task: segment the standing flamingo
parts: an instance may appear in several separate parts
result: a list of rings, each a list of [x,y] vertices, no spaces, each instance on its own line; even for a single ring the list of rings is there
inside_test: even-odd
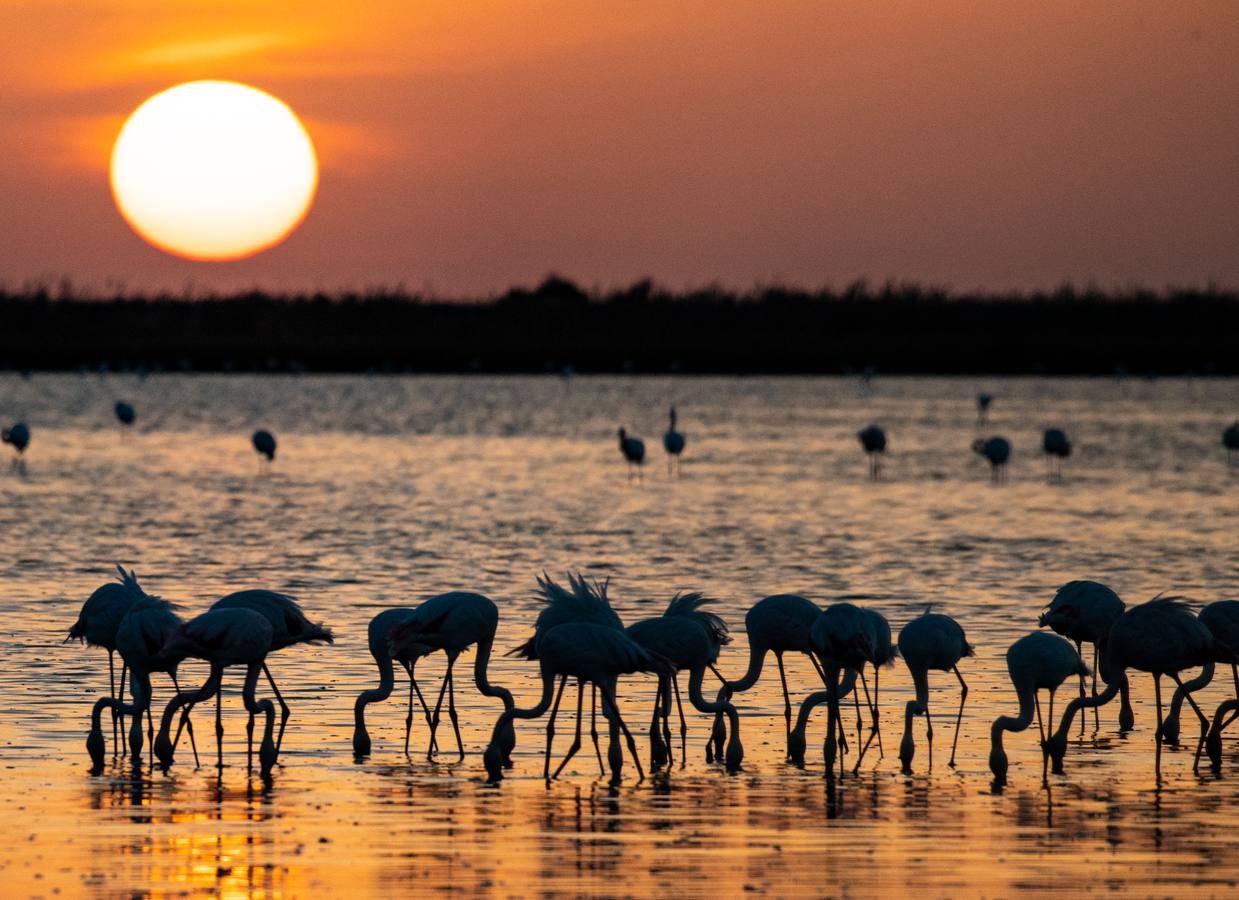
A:
[[[641,672],[653,672],[661,676],[669,676],[674,669],[670,662],[649,652],[621,630],[588,622],[572,622],[551,628],[538,637],[537,651],[543,684],[542,696],[536,706],[527,709],[515,708],[507,709],[501,714],[484,755],[484,760],[489,782],[496,783],[502,779],[502,737],[516,719],[532,719],[543,715],[555,700],[548,726],[548,736],[553,734],[553,724],[566,681],[570,677],[596,685],[602,694],[604,713],[610,722],[610,741],[608,757],[612,772],[611,785],[620,784],[624,753],[618,739],[622,732],[641,780],[644,776],[634,738],[620,715],[616,695],[617,680],[620,675]],[[579,737],[559,767],[557,774],[580,747]],[[556,677],[561,678],[560,689],[555,693],[554,685]],[[544,767],[544,775],[549,767],[549,761]]]
[[[1062,481],[1062,462],[1071,455],[1072,445],[1064,431],[1056,428],[1049,428],[1044,431],[1043,438],[1043,451],[1046,455],[1048,463],[1050,481]]]
[[[1088,580],[1074,580],[1061,586],[1041,615],[1038,623],[1040,627],[1047,627],[1073,642],[1082,659],[1082,644],[1086,642],[1093,644],[1093,694],[1097,695],[1097,683],[1099,654],[1103,654],[1112,626],[1125,609],[1125,604],[1113,590],[1104,584]],[[1134,717],[1131,705],[1128,686],[1124,683],[1120,687],[1120,703],[1119,726],[1121,732],[1130,731],[1134,726]],[[1084,676],[1080,677],[1080,697],[1085,696]],[[1095,726],[1100,727],[1099,717],[1095,708]]]
[[[272,627],[270,653],[298,644],[309,643],[333,644],[334,640],[332,630],[324,625],[311,622],[293,597],[263,589],[252,589],[232,593],[216,601],[210,609],[248,609],[264,616]],[[277,755],[281,748],[286,725],[291,711],[274,681],[264,657],[261,667],[281,709],[281,718],[276,747]]]
[[[0,430],[0,442],[7,443],[13,446],[17,454],[12,463],[12,468],[17,471],[25,472],[24,453],[29,444],[31,435],[29,427],[24,422],[18,422],[9,428]]]
[[[689,694],[692,705],[699,711],[712,714],[725,713],[733,729],[726,751],[725,762],[728,771],[737,772],[744,756],[739,734],[739,717],[734,707],[727,699],[711,703],[702,697],[701,684],[707,667],[723,680],[715,666],[722,646],[731,641],[726,623],[717,615],[701,610],[701,605],[714,602],[698,592],[675,595],[663,616],[640,620],[627,628],[628,635],[648,650],[669,660],[676,670],[660,679],[651,730],[651,767],[656,768],[671,761],[669,711],[673,688],[680,720],[681,766],[686,760],[686,728],[678,682],[678,671],[689,671]]]
[[[669,427],[663,437],[664,448],[668,456],[668,468],[669,474],[681,474],[681,455],[685,449],[686,439],[684,435],[676,429],[677,418],[676,409],[673,405],[669,413]]]
[[[1107,688],[1101,695],[1077,698],[1068,705],[1058,729],[1046,744],[1056,774],[1061,774],[1067,745],[1066,734],[1078,709],[1100,706],[1110,701],[1126,681],[1128,668],[1146,672],[1153,676],[1157,711],[1155,774],[1159,782],[1163,723],[1160,683],[1161,675],[1168,675],[1180,689],[1184,686],[1179,674],[1184,669],[1203,665],[1207,674],[1199,686],[1207,685],[1213,674],[1217,653],[1210,629],[1198,619],[1178,597],[1159,597],[1125,611],[1114,623],[1101,663],[1106,669]],[[1197,761],[1208,730],[1208,720],[1189,692],[1185,696],[1202,723],[1201,736],[1197,751]]]
[[[131,427],[134,423],[136,419],[136,411],[133,405],[124,401],[117,401],[114,407],[115,415],[121,425],[126,428]]]
[[[1005,437],[996,436],[985,439],[976,439],[972,445],[973,452],[983,456],[988,460],[991,466],[991,481],[995,484],[1006,482],[1006,465],[1011,454],[1011,444]]]
[[[187,704],[201,704],[219,693],[224,668],[235,665],[245,665],[247,669],[242,694],[244,705],[250,716],[247,724],[248,762],[252,769],[254,716],[261,711],[266,717],[259,755],[262,776],[268,776],[277,759],[277,750],[273,739],[275,708],[270,698],[256,701],[255,692],[265,659],[272,646],[273,628],[265,616],[250,609],[238,607],[211,610],[181,625],[160,652],[166,658],[202,658],[210,663],[209,679],[198,690],[178,693],[165,709],[154,747],[156,756],[166,772],[173,762],[173,745],[169,737],[171,723],[178,710]],[[223,771],[222,749],[223,729],[218,703],[216,710],[217,768]]]
[[[268,464],[272,463],[276,454],[277,445],[276,440],[272,433],[263,429],[254,432],[251,439],[252,444],[256,452],[261,456],[266,458]]]
[[[875,424],[871,424],[858,432],[857,436],[868,459],[871,480],[876,481],[880,479],[880,471],[881,459],[886,450],[887,440],[885,432]]]
[[[976,395],[976,404],[978,412],[977,425],[979,426],[987,423],[988,412],[994,398],[990,393],[981,392]]]
[[[1223,446],[1228,450],[1228,463],[1235,466],[1236,460],[1236,453],[1239,452],[1239,420],[1238,420],[1224,430],[1222,437]]]
[[[1074,675],[1088,675],[1088,670],[1078,654],[1066,640],[1041,632],[1032,632],[1014,642],[1006,653],[1007,668],[1019,702],[1019,713],[1017,717],[1001,716],[995,720],[991,728],[991,745],[989,764],[996,786],[1005,785],[1008,771],[1008,759],[1003,746],[1003,731],[1021,732],[1027,729],[1036,714],[1043,750],[1043,781],[1045,777],[1046,753],[1044,723],[1041,716],[1038,693],[1041,689],[1049,692],[1049,718],[1052,724],[1054,694],[1063,682]]]
[[[928,672],[932,670],[953,672],[960,684],[961,696],[951,754],[948,766],[954,769],[956,752],[963,710],[969,689],[957,667],[961,658],[974,656],[974,648],[967,641],[962,627],[951,617],[932,613],[928,607],[922,615],[910,621],[901,629],[898,640],[899,651],[912,677],[916,693],[915,700],[908,701],[905,708],[905,722],[899,757],[905,774],[911,774],[915,748],[912,732],[913,716],[925,715],[929,750],[929,767],[932,772],[933,728],[928,706],[929,693]]]
[[[639,478],[642,477],[642,467],[645,455],[645,445],[641,439],[629,436],[622,426],[618,431],[620,451],[628,463],[628,478],[631,482],[634,473],[634,469]]]
[[[423,645],[406,644],[398,654],[391,649],[392,630],[412,617],[416,610],[408,608],[393,608],[382,611],[372,618],[368,627],[368,646],[379,670],[380,680],[378,688],[362,691],[356,702],[354,711],[355,725],[353,740],[354,755],[359,759],[369,756],[372,748],[371,740],[365,724],[365,709],[367,705],[387,700],[394,688],[394,662],[399,662],[408,674],[410,685],[408,707],[405,723],[404,751],[408,755],[413,713],[413,698],[415,693],[419,700],[429,729],[432,718],[414,673],[415,665],[420,658],[433,652],[433,648]]]
[[[476,644],[474,679],[479,692],[484,696],[500,698],[506,711],[515,706],[509,690],[491,684],[488,678],[488,667],[499,618],[498,610],[494,603],[483,595],[467,592],[450,592],[426,600],[415,609],[412,614],[392,627],[389,645],[392,658],[402,658],[418,654],[421,649],[441,650],[447,655],[447,669],[430,724],[432,745],[426,757],[432,756],[445,690],[448,698],[448,712],[456,737],[460,759],[465,756],[454,700],[453,667],[459,655]],[[510,755],[515,739],[514,730],[499,736],[505,763],[510,764]]]

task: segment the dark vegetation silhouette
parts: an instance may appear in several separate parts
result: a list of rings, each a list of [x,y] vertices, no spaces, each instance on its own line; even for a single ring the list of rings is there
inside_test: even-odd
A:
[[[0,367],[22,371],[91,368],[218,371],[533,372],[867,373],[1237,374],[1239,364],[1231,342],[1239,329],[1239,293],[1219,289],[1105,292],[1066,286],[1051,292],[988,295],[901,284],[809,290],[769,285],[741,293],[714,286],[674,293],[645,280],[619,290],[587,292],[565,278],[550,276],[537,287],[473,301],[438,298],[397,290],[277,295],[255,291],[231,295],[78,293],[70,285],[0,289]]]

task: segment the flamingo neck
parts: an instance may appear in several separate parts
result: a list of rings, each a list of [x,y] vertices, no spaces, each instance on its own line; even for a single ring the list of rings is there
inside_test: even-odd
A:
[[[488,666],[492,651],[494,638],[492,634],[477,643],[474,671],[474,678],[480,693],[489,697],[497,697],[502,700],[505,710],[513,709],[515,705],[511,692],[505,688],[492,684],[488,677]]]
[[[743,692],[753,687],[759,679],[768,649],[757,644],[750,644],[750,655],[748,668],[744,676],[739,680],[726,682],[725,689],[731,693]]]

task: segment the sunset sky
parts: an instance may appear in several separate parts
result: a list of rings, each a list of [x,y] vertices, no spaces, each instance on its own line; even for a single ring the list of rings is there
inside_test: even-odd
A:
[[[716,281],[739,288],[776,280],[809,286],[891,278],[970,288],[1043,287],[1067,280],[1104,286],[1239,283],[1239,9],[1232,0],[999,3],[988,0],[813,2],[424,0],[420,2],[49,0],[0,0],[0,282],[11,288],[40,277],[102,287],[327,289],[398,284],[448,295],[488,294],[557,271],[590,286],[611,286],[648,275],[673,288]],[[302,228],[273,250],[239,263],[201,263],[171,257],[143,243],[117,214],[108,185],[109,150],[125,117],[147,97],[178,82],[204,78],[239,80],[280,96],[302,117],[317,146],[322,169],[318,198]]]

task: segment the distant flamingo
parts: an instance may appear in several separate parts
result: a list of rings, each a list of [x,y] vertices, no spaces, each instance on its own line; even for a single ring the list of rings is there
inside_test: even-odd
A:
[[[1041,615],[1038,623],[1040,627],[1047,627],[1072,641],[1082,658],[1082,644],[1086,642],[1093,645],[1093,694],[1097,695],[1097,679],[1099,672],[1099,654],[1103,654],[1112,626],[1125,609],[1125,604],[1113,590],[1104,584],[1088,580],[1074,580],[1061,586]],[[1120,687],[1120,702],[1119,727],[1122,732],[1130,731],[1134,726],[1134,716],[1131,708],[1128,684],[1124,683]],[[1080,697],[1086,696],[1083,674],[1080,679]],[[1099,717],[1095,708],[1095,726],[1100,727]]]
[[[921,616],[910,621],[901,629],[898,640],[900,654],[912,677],[916,693],[915,700],[908,701],[905,708],[905,723],[899,756],[905,774],[911,774],[915,748],[912,732],[913,716],[925,715],[929,750],[929,766],[932,771],[933,728],[928,706],[929,693],[928,672],[932,670],[953,672],[960,684],[961,696],[951,754],[948,766],[954,769],[956,752],[963,710],[969,689],[957,667],[961,658],[974,656],[974,648],[967,641],[962,627],[951,617],[932,613],[928,608]]]
[[[973,452],[983,456],[988,460],[991,466],[991,479],[994,484],[1004,483],[1006,479],[1006,466],[1011,453],[1011,443],[1005,438],[997,436],[986,439],[978,439],[973,442],[972,447]]]
[[[1041,717],[1038,692],[1046,689],[1049,693],[1049,718],[1052,725],[1054,694],[1063,682],[1074,675],[1088,675],[1088,670],[1073,647],[1066,640],[1041,632],[1033,632],[1014,642],[1006,653],[1007,668],[1019,702],[1018,717],[1002,716],[995,720],[991,728],[991,745],[989,764],[997,786],[1005,785],[1008,771],[1008,759],[1003,746],[1003,731],[1021,732],[1027,729],[1036,714],[1043,750],[1043,781],[1045,777],[1046,754],[1044,722]]]
[[[31,435],[29,427],[24,422],[17,422],[11,428],[0,430],[0,442],[7,443],[13,446],[17,454],[12,463],[12,468],[17,471],[25,472],[24,453],[29,444]]]
[[[628,436],[626,431],[622,426],[618,431],[620,451],[628,463],[628,471],[629,481],[631,481],[635,470],[638,477],[642,477],[642,467],[645,455],[645,445],[641,439]]]
[[[211,610],[236,609],[248,609],[264,616],[273,628],[269,652],[275,652],[301,643],[331,644],[335,641],[332,630],[325,625],[311,622],[293,597],[267,590],[251,589],[232,593],[218,600],[211,606]],[[276,747],[277,755],[281,748],[286,725],[291,711],[275,683],[264,657],[261,667],[281,709],[281,718]]]
[[[266,777],[275,765],[277,753],[273,738],[275,709],[271,699],[255,700],[255,691],[265,658],[271,647],[273,627],[265,616],[252,610],[238,607],[211,610],[180,626],[160,652],[165,658],[192,657],[204,659],[210,663],[210,674],[203,686],[195,691],[178,693],[166,707],[155,743],[155,754],[166,772],[173,762],[173,745],[169,737],[171,723],[178,710],[187,704],[201,704],[219,693],[224,668],[235,665],[245,665],[247,669],[242,694],[245,707],[250,714],[247,725],[249,765],[252,769],[254,716],[259,712],[266,716],[259,754],[261,774]],[[218,703],[216,709],[217,769],[223,769],[222,747],[223,729]]]
[[[1236,453],[1239,452],[1239,421],[1237,421],[1223,431],[1222,442],[1228,453],[1228,462],[1231,466],[1236,464]]]
[[[641,780],[644,776],[635,742],[619,711],[616,696],[616,683],[620,675],[641,672],[653,672],[661,676],[669,676],[674,670],[670,662],[649,652],[621,630],[588,622],[574,622],[553,627],[539,637],[537,649],[543,684],[542,695],[536,707],[506,709],[499,718],[484,756],[488,779],[492,784],[502,780],[501,736],[512,726],[514,719],[533,719],[545,714],[555,698],[547,733],[553,735],[553,724],[566,681],[569,677],[596,685],[602,694],[604,712],[610,723],[610,741],[608,756],[612,774],[611,785],[620,783],[623,757],[619,736],[622,732]],[[579,748],[579,738],[570,749],[558,772]],[[558,695],[554,689],[556,676],[562,679]]]
[[[1101,662],[1106,671],[1107,689],[1099,696],[1077,698],[1068,705],[1058,729],[1046,744],[1055,773],[1061,774],[1067,746],[1066,734],[1078,709],[1104,705],[1111,700],[1126,681],[1128,668],[1146,672],[1153,676],[1157,711],[1155,774],[1160,782],[1163,719],[1160,684],[1161,675],[1168,675],[1181,688],[1185,687],[1178,673],[1185,669],[1203,665],[1208,673],[1201,686],[1207,684],[1213,674],[1217,654],[1211,632],[1178,597],[1160,597],[1127,610],[1114,623]],[[1197,751],[1197,760],[1206,736],[1208,720],[1189,692],[1186,697],[1201,722],[1201,736]]]
[[[117,401],[114,407],[116,417],[122,426],[129,427],[134,424],[136,417],[136,412],[134,407],[130,403],[123,401]]]
[[[506,711],[515,707],[509,690],[491,684],[488,678],[488,667],[499,618],[498,610],[494,603],[483,595],[467,592],[450,592],[426,600],[415,609],[412,615],[392,627],[389,645],[392,658],[402,658],[417,654],[422,647],[443,651],[447,657],[447,669],[430,724],[432,743],[438,726],[445,690],[448,698],[448,711],[457,742],[460,759],[465,755],[454,700],[454,684],[453,667],[458,657],[470,647],[476,645],[474,680],[479,691],[483,696],[500,698]],[[504,751],[504,762],[510,765],[510,754],[515,742],[514,730],[500,736],[500,749]],[[433,753],[433,746],[427,753],[428,759]]]
[[[987,423],[988,412],[994,398],[991,394],[982,392],[977,394],[976,399],[976,403],[978,412],[977,425],[979,426]]]
[[[870,478],[875,481],[879,480],[880,474],[881,457],[885,452],[887,444],[886,434],[881,428],[874,424],[870,425],[858,432],[857,436],[869,460]]]
[[[1043,436],[1043,451],[1046,455],[1049,468],[1049,481],[1062,481],[1062,462],[1072,453],[1072,445],[1064,431],[1056,428],[1045,429]]]
[[[266,430],[261,429],[254,432],[251,439],[253,447],[258,454],[266,458],[268,463],[272,463],[276,454],[277,445],[276,440],[272,433]]]
[[[416,610],[409,608],[393,608],[382,611],[372,618],[368,627],[368,646],[379,670],[380,680],[378,688],[362,691],[356,702],[354,711],[355,725],[353,740],[354,755],[360,759],[371,755],[372,744],[365,722],[365,709],[368,705],[386,700],[394,689],[394,662],[399,662],[407,673],[410,683],[408,707],[405,723],[404,753],[408,754],[413,715],[413,698],[415,693],[419,700],[429,729],[432,723],[431,714],[416,680],[414,669],[419,659],[433,652],[431,647],[406,643],[396,655],[391,646],[392,630],[412,617]]]
[[[725,758],[728,771],[738,771],[743,758],[743,749],[739,734],[739,717],[733,705],[727,699],[711,703],[702,697],[701,684],[707,667],[723,680],[715,666],[721,647],[730,641],[727,625],[717,615],[701,610],[701,606],[714,601],[697,592],[675,595],[663,616],[640,620],[627,628],[627,634],[646,649],[669,660],[675,668],[674,672],[661,678],[651,728],[651,767],[658,768],[671,761],[670,748],[669,707],[673,688],[680,719],[681,765],[686,761],[686,728],[678,682],[678,671],[689,671],[689,694],[692,705],[701,712],[727,715],[732,731]]]
[[[676,408],[671,406],[669,416],[669,427],[662,438],[665,450],[668,455],[668,468],[669,474],[680,474],[681,456],[685,448],[686,442],[685,436],[677,430],[676,425],[677,419]]]
[[[1215,658],[1217,662],[1230,665],[1237,699],[1239,699],[1239,659],[1234,648],[1239,648],[1239,601],[1223,600],[1206,605],[1199,613],[1198,620],[1208,628],[1214,639]],[[1163,741],[1169,745],[1176,745],[1179,741],[1181,708],[1186,695],[1205,686],[1208,682],[1203,680],[1206,669],[1199,676],[1185,683],[1182,689],[1176,687],[1162,729]],[[1216,740],[1220,741],[1220,734],[1225,725],[1215,716],[1214,726],[1217,730]]]

